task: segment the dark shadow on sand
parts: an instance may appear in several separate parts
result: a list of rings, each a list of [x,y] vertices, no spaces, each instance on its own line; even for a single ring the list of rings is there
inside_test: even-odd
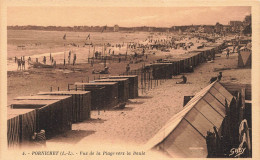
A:
[[[108,110],[111,111],[129,111],[133,110],[134,107],[129,107],[121,108],[117,107],[117,108],[112,109],[114,110]]]
[[[62,142],[71,144],[75,144],[77,143],[84,138],[90,135],[95,133],[97,131],[89,130],[71,130],[64,133],[51,138],[51,139],[47,141],[52,142]]]
[[[96,119],[93,118],[86,120],[82,122],[79,123],[103,123],[108,120],[104,120],[99,118]],[[100,114],[102,114],[101,112]]]
[[[141,101],[137,102],[138,101],[130,101],[129,99],[126,103],[126,105],[134,105],[143,104],[145,102]]]
[[[147,99],[154,98],[152,96],[139,96],[135,99]]]

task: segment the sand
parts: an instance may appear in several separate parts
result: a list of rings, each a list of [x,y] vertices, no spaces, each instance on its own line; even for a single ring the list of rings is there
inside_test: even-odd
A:
[[[152,89],[143,93],[139,90],[140,97],[132,100],[128,101],[125,109],[119,110],[101,111],[99,115],[97,111],[91,111],[91,119],[80,123],[73,124],[72,131],[70,131],[52,138],[47,141],[47,146],[58,145],[82,145],[87,146],[94,143],[97,144],[111,143],[116,144],[124,144],[137,146],[141,146],[144,144],[158,132],[171,117],[183,109],[183,97],[194,95],[209,84],[210,78],[217,75],[216,69],[222,69],[223,78],[220,82],[251,83],[251,69],[237,69],[237,53],[231,54],[228,60],[223,53],[218,55],[213,63],[204,63],[195,68],[194,73],[185,74],[188,79],[188,84],[178,85],[175,83],[182,80],[176,79],[181,75],[165,81],[159,81],[159,85]],[[101,76],[117,75],[125,71],[125,67],[129,61],[122,61],[121,63],[108,61],[107,64],[110,69],[110,75],[99,75],[91,73],[93,69],[97,70],[101,70],[105,67],[102,63],[96,64],[92,67],[88,64],[77,64],[74,66],[71,65],[64,67],[58,64],[56,69],[35,68],[24,71],[12,71],[8,72],[8,91],[7,95],[8,99],[8,105],[12,104],[12,99],[19,96],[24,96],[36,94],[41,91],[47,91],[60,89],[61,90],[67,90],[68,84],[72,84],[76,82],[85,82],[93,80]],[[54,41],[50,44],[47,43],[53,32],[46,32],[47,39],[41,41],[42,47],[35,49],[28,49],[27,56],[31,55],[48,52],[44,47],[63,44],[60,40]],[[16,45],[21,45],[23,41],[12,37],[11,31],[8,38],[8,57],[11,58],[21,52],[16,49]],[[156,60],[167,56],[167,53],[163,54],[157,51],[156,55],[149,54],[148,59],[141,58],[144,62],[129,65],[131,70],[140,68],[144,64],[149,64]],[[135,40],[141,37],[148,36],[142,33],[130,36],[123,35],[130,40]],[[75,41],[78,37],[77,33],[69,33],[67,38],[75,37],[70,41]],[[58,46],[54,52],[59,52],[62,47]],[[118,34],[115,39],[122,39],[122,35]],[[38,31],[34,31],[32,35],[38,36]],[[62,38],[62,32],[58,35]],[[82,39],[86,36],[78,36]],[[26,31],[24,34],[29,35]]]
[[[92,74],[92,70],[95,69],[97,72],[104,69],[104,63],[95,63],[93,67],[89,64],[76,64],[75,66],[71,65],[66,65],[65,67],[62,65],[57,65],[56,69],[48,68],[33,68],[29,70],[23,71],[8,71],[7,75],[8,77],[8,83],[7,81],[8,89],[7,93],[8,101],[7,101],[10,106],[12,99],[18,96],[25,95],[31,95],[36,94],[41,91],[51,91],[51,87],[53,91],[59,90],[57,89],[63,90],[68,90],[68,84],[73,84],[76,82],[84,82],[91,81],[100,77],[112,75],[117,75],[124,72],[129,61],[124,61],[122,60],[119,64],[118,61],[107,61],[107,65],[109,68],[109,74]],[[140,68],[143,64],[147,64],[151,63],[156,60],[161,58],[165,56],[148,55],[148,59],[144,58],[138,58],[137,61],[142,60],[144,61],[141,63],[136,63],[130,64],[131,71],[132,70]]]
[[[194,73],[186,74],[188,79],[188,84],[178,85],[175,83],[180,79],[169,79],[165,81],[161,81],[158,86],[140,96],[139,98],[131,100],[127,103],[126,108],[121,110],[103,111],[102,110],[99,116],[97,111],[92,111],[91,114],[92,119],[81,123],[73,124],[73,130],[53,138],[47,141],[49,146],[58,144],[62,145],[67,144],[79,145],[98,144],[124,144],[136,146],[142,146],[160,130],[171,117],[183,109],[183,96],[187,96],[194,95],[209,84],[209,79],[213,76],[217,75],[218,72],[214,72],[214,68],[234,68],[230,70],[223,70],[223,77],[221,82],[247,83],[251,83],[251,69],[237,69],[237,54],[232,54],[229,59],[226,59],[224,55],[217,57],[214,63],[205,63],[196,68]]]

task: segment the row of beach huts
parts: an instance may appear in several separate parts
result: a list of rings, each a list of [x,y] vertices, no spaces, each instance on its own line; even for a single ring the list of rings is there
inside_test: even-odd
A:
[[[7,110],[8,114],[7,118],[7,129],[8,147],[20,147],[32,144],[31,143],[31,138],[34,132],[38,132],[41,130],[45,130],[45,134],[47,139],[59,134],[63,133],[72,129],[72,124],[81,122],[91,118],[91,110],[108,110],[117,107],[123,108],[127,101],[138,97],[138,89],[140,89],[140,81],[141,77],[138,75],[131,75],[130,71],[128,75],[110,76],[101,78],[87,83],[79,82],[74,83],[72,87],[68,87],[68,91],[39,92],[37,95],[29,96],[23,96],[15,98]],[[195,67],[204,62],[209,61],[215,58],[215,54],[220,53],[221,50],[225,48],[225,42],[221,43],[212,43],[200,49],[181,55],[177,55],[167,59],[162,59],[155,63],[147,65],[143,69],[144,73],[147,70],[152,71],[153,79],[169,79],[176,75],[187,72],[189,66]]]
[[[108,110],[115,107],[124,106],[127,100],[138,97],[138,76],[134,75],[130,75],[128,76],[110,76],[106,78],[93,81],[94,82],[86,83],[76,82],[73,87],[66,91],[40,92],[36,95],[30,96],[23,96],[15,98],[7,109],[8,115],[7,123],[8,127],[7,133],[8,137],[8,147],[19,147],[25,145],[29,145],[31,142],[31,137],[34,132],[38,132],[43,129],[45,130],[45,135],[47,139],[58,134],[65,132],[72,129],[72,124],[84,121],[91,118],[91,110]]]

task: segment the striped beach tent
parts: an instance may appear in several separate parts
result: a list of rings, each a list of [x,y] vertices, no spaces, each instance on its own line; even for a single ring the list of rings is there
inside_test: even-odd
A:
[[[225,116],[225,101],[230,103],[233,97],[220,83],[214,82],[202,90],[198,93],[185,105],[184,109],[172,117],[166,124],[153,138],[149,140],[145,146],[145,149],[155,151],[163,154],[173,158],[206,158],[208,154],[206,141],[207,131],[214,131],[213,127],[220,128],[223,120]]]

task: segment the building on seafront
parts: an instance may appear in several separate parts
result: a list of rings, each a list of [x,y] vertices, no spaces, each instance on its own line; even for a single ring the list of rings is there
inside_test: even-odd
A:
[[[7,26],[8,31],[9,30],[36,30],[57,31],[69,31],[90,32],[117,32],[122,31],[133,32],[137,31],[146,32],[168,32],[166,31],[172,32],[183,33],[187,32],[194,33],[221,34],[234,33],[238,33],[251,34],[251,14],[246,16],[245,17],[243,21],[233,20],[228,22],[230,23],[226,24],[222,24],[218,22],[217,21],[215,25],[202,25],[204,24],[198,25],[184,25],[180,26],[164,27],[141,26],[131,27],[119,27],[118,23],[113,26],[59,26],[35,26],[31,25],[23,26]]]
[[[114,32],[118,32],[119,30],[119,25],[114,25]]]

